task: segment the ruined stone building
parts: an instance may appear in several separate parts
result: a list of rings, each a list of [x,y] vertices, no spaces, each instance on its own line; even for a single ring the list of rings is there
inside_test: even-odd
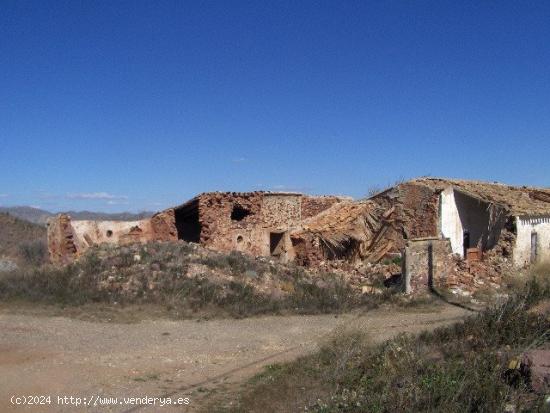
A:
[[[246,193],[204,193],[183,204],[158,213],[148,219],[132,222],[74,221],[65,215],[59,216],[50,222],[48,230],[50,256],[54,263],[70,262],[91,246],[101,243],[121,244],[135,242],[183,240],[197,243],[218,251],[240,251],[258,256],[273,256],[285,261],[293,260],[302,265],[316,265],[326,260],[363,261],[376,262],[402,255],[408,246],[411,253],[415,245],[424,245],[427,239],[432,247],[435,241],[439,241],[438,251],[453,253],[463,258],[481,260],[486,253],[497,250],[519,267],[543,260],[550,260],[550,190],[471,181],[430,178],[421,178],[399,184],[377,194],[366,200],[356,201],[346,198],[331,196],[310,196],[294,193],[250,192]]]
[[[426,289],[436,278],[447,286],[474,282],[474,275],[485,277],[501,275],[502,265],[524,267],[537,262],[550,260],[550,190],[483,182],[430,178],[421,178],[399,184],[362,201],[354,202],[342,202],[305,221],[301,229],[291,234],[296,262],[305,265],[315,265],[332,259],[377,263],[383,259],[402,258],[403,265],[402,272],[408,291]],[[460,269],[456,259],[464,259],[471,263],[467,269]]]
[[[61,214],[48,221],[48,248],[51,262],[55,264],[66,264],[72,262],[88,249],[93,246],[105,243],[119,245],[134,243],[144,243],[150,241],[169,241],[177,239],[177,234],[173,219],[173,211],[159,212],[150,218],[137,221],[108,221],[72,220],[67,214]]]
[[[497,245],[506,231],[507,239],[512,238],[511,250],[504,253],[511,255],[516,266],[523,266],[532,262],[550,259],[550,190],[524,187],[517,187],[496,183],[430,178],[422,178],[402,183],[377,194],[366,201],[341,203],[305,222],[302,230],[292,235],[296,244],[307,244],[311,250],[308,257],[313,258],[318,255],[328,259],[334,255],[358,257],[377,261],[385,256],[400,253],[410,240],[429,238],[448,240],[452,252],[464,258],[468,256],[479,257]]]
[[[73,221],[66,215],[61,215],[50,221],[48,228],[49,252],[53,263],[66,263],[75,259],[90,247],[101,243],[124,244],[136,242],[181,240],[198,243],[208,248],[227,252],[235,250],[258,256],[273,256],[284,261],[293,260],[294,254],[290,239],[290,233],[300,228],[303,221],[346,199],[333,196],[309,196],[296,193],[260,192],[224,193],[219,192],[203,193],[183,204],[158,213],[151,218],[132,222],[94,221]]]
[[[285,261],[292,260],[294,256],[289,234],[300,228],[303,221],[344,200],[345,199],[333,196],[314,197],[295,193],[267,192],[232,193],[214,193],[202,194],[180,206],[173,208],[178,239],[198,243],[209,248],[225,252],[236,250],[259,256],[275,256]]]

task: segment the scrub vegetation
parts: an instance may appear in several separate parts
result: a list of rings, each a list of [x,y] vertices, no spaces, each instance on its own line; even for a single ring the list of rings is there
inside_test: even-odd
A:
[[[543,411],[546,396],[532,392],[528,377],[520,370],[510,367],[526,350],[547,346],[550,335],[550,319],[546,313],[535,310],[550,299],[550,291],[548,267],[538,267],[521,290],[500,304],[468,318],[463,322],[415,336],[403,335],[379,345],[370,345],[368,333],[355,331],[344,333],[340,332],[321,346],[318,352],[287,364],[270,366],[247,384],[237,400],[228,407],[217,410],[228,412],[295,412],[299,411],[318,412],[462,412]]]
[[[361,294],[360,290],[351,286],[342,275],[325,272],[313,272],[298,266],[281,264],[268,259],[254,258],[235,252],[225,254],[209,251],[194,244],[180,243],[154,243],[121,247],[101,246],[90,250],[80,259],[74,263],[63,267],[44,266],[29,266],[8,272],[0,273],[0,299],[6,302],[12,301],[38,303],[75,307],[97,303],[120,307],[131,305],[152,304],[162,307],[166,313],[177,318],[203,316],[221,316],[242,317],[263,314],[307,314],[349,311],[354,308],[372,308],[382,303],[387,296]]]

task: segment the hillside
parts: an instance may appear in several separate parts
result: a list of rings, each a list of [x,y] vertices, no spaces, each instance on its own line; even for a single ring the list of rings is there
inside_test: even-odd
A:
[[[46,243],[46,230],[45,226],[32,223],[18,218],[6,213],[0,213],[0,257],[8,257],[14,259],[20,259],[20,246],[24,244],[28,244],[40,242]]]
[[[27,206],[17,206],[13,207],[0,207],[0,213],[4,214],[8,214],[12,216],[32,223],[44,225],[46,224],[48,218],[54,215],[53,213],[40,209]]]
[[[102,220],[125,221],[130,221],[143,219],[151,216],[154,213],[150,211],[145,211],[137,213],[124,212],[118,213],[109,213],[86,211],[63,211],[76,220]],[[27,206],[16,206],[14,207],[0,207],[0,213],[8,213],[13,216],[23,220],[42,225],[46,225],[47,219],[58,214],[44,210]]]

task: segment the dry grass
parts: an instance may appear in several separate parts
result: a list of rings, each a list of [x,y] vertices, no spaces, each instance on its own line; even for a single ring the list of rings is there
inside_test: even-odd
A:
[[[547,317],[527,310],[537,303],[550,298],[550,287],[547,281],[550,274],[541,270],[540,274],[547,274],[543,282],[533,277],[524,288],[505,302],[453,326],[441,328],[417,336],[403,335],[377,346],[368,346],[368,339],[360,332],[338,334],[317,353],[287,364],[272,366],[249,382],[233,406],[219,407],[219,412],[355,412],[491,412],[504,411],[506,405],[512,405],[516,411],[538,411],[543,405],[544,397],[531,392],[528,381],[507,369],[509,360],[525,350],[545,344],[549,341],[550,321]]]
[[[46,260],[46,227],[31,223],[17,218],[6,213],[0,213],[0,258],[3,256],[15,260],[21,265],[29,264],[32,265],[38,265],[43,264]]]
[[[243,317],[264,314],[304,314],[341,312],[362,306],[374,307],[383,301],[383,297],[369,297],[352,288],[341,276],[329,273],[317,273],[313,275],[302,268],[290,265],[281,265],[265,260],[256,259],[238,253],[222,254],[209,251],[183,243],[152,243],[147,245],[117,248],[110,247],[92,250],[76,263],[59,268],[49,266],[28,267],[12,272],[0,274],[0,299],[6,301],[39,303],[73,308],[89,305],[111,306],[118,312],[121,307],[141,305],[155,305],[163,308],[168,316],[177,318],[196,317]]]

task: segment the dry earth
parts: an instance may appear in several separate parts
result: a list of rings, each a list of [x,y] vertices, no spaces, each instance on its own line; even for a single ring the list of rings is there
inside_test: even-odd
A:
[[[0,309],[0,410],[14,412],[72,412],[76,411],[99,412],[166,412],[197,411],[211,396],[219,397],[219,392],[234,392],[243,380],[258,372],[266,365],[291,359],[315,349],[318,343],[336,329],[357,327],[369,332],[374,341],[382,341],[402,332],[416,332],[455,322],[467,315],[467,311],[457,307],[445,305],[419,311],[387,308],[341,315],[289,316],[267,316],[239,320],[233,319],[198,321],[147,320],[132,324],[92,322],[71,318],[36,315],[22,315]],[[72,396],[90,399],[96,397],[137,397],[152,396],[189,397],[191,403],[187,406],[170,407],[119,405],[108,407],[89,407],[61,406],[57,404],[57,396]],[[51,406],[15,406],[10,404],[11,395],[52,395]]]

